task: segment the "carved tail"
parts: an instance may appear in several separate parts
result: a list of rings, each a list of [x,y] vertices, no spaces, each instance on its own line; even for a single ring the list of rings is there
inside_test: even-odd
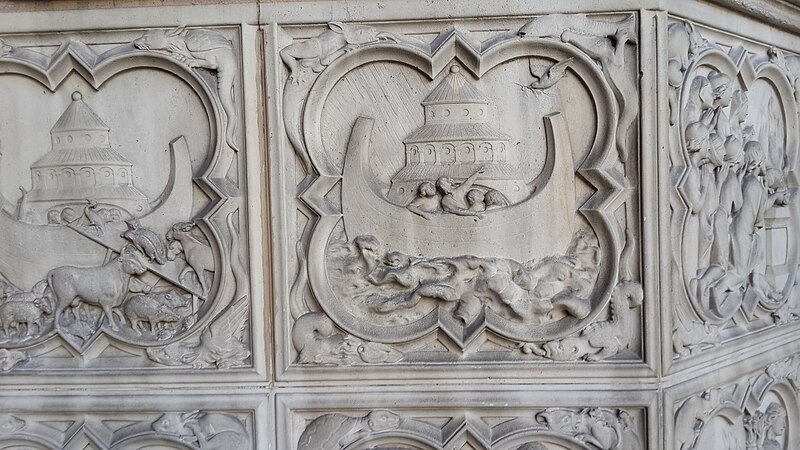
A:
[[[303,98],[303,93],[306,87],[304,80],[296,79],[299,84],[294,84],[290,81],[285,85],[283,96],[284,122],[287,136],[298,157],[300,158],[306,173],[312,173],[312,164],[307,150],[303,141],[302,132],[302,116],[304,107]]]
[[[227,54],[221,58],[217,73],[218,91],[220,100],[227,119],[225,131],[225,139],[228,146],[235,151],[240,151],[235,141],[235,135],[237,123],[237,117],[235,103],[235,91],[234,87],[237,79],[236,60],[232,54]]]
[[[234,277],[236,286],[233,302],[245,296],[247,283],[247,270],[242,260],[242,248],[239,234],[236,229],[233,222],[233,211],[226,218],[227,227],[231,235],[230,254],[231,261],[230,264]]]
[[[308,278],[307,273],[306,259],[304,249],[302,242],[297,242],[296,247],[296,251],[298,266],[298,272],[295,280],[291,287],[289,295],[290,305],[290,311],[293,318],[297,319],[301,316],[309,311],[303,295]]]

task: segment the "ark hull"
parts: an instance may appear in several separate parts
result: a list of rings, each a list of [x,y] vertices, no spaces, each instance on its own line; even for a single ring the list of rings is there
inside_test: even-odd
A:
[[[547,156],[552,172],[542,186],[538,186],[533,196],[524,201],[511,206],[487,211],[482,219],[443,214],[429,220],[391,202],[382,196],[373,176],[369,171],[369,148],[374,119],[359,117],[355,123],[346,154],[342,185],[343,211],[345,231],[349,240],[361,235],[373,235],[391,251],[399,251],[412,256],[436,256],[453,257],[467,254],[476,256],[509,258],[522,262],[565,253],[575,231],[574,168],[569,140],[562,116],[555,114],[544,118],[547,135]],[[547,239],[538,239],[537,235],[545,235]]]

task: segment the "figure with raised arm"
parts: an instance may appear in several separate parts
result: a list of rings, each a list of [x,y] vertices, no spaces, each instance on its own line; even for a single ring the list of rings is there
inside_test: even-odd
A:
[[[467,194],[478,177],[484,173],[484,167],[481,167],[461,184],[456,186],[453,180],[447,177],[440,177],[437,181],[437,187],[442,191],[443,195],[441,202],[442,209],[446,212],[453,214],[464,216],[473,216],[482,218],[484,213],[470,210],[467,198]]]

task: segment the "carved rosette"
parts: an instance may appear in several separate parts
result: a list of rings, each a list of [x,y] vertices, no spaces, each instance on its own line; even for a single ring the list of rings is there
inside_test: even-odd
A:
[[[283,91],[285,133],[305,174],[298,175],[298,270],[289,296],[293,339],[298,364],[339,364],[414,361],[413,353],[440,341],[468,356],[490,339],[514,352],[521,343],[532,343],[525,352],[556,360],[599,360],[617,355],[638,339],[631,339],[642,298],[638,277],[638,214],[630,181],[620,174],[638,158],[628,142],[638,110],[629,99],[637,95],[626,60],[635,54],[635,21],[632,15],[615,21],[555,15],[537,19],[522,28],[481,41],[464,30],[445,30],[430,45],[413,37],[383,33],[364,25],[331,23],[321,35],[285,46],[279,53],[289,71]],[[567,108],[564,102],[581,104]]]
[[[4,222],[0,256],[0,370],[81,369],[90,360],[93,367],[121,367],[131,369],[159,365],[207,367],[248,365],[250,338],[244,333],[249,318],[249,282],[245,262],[247,215],[243,186],[244,166],[237,142],[241,115],[234,97],[240,92],[237,42],[226,30],[149,30],[133,42],[112,47],[87,45],[72,39],[53,52],[10,46],[0,57],[0,72],[19,76],[0,76],[0,83],[20,84],[20,97],[29,92],[28,82],[40,83],[52,94],[24,100],[47,104],[47,108],[64,112],[49,123],[42,119],[42,127],[50,127],[49,148],[29,149],[36,159],[32,163],[30,155],[3,154],[3,167],[23,165],[14,169],[25,174],[30,167],[30,179],[20,181],[20,197],[3,190],[0,221]],[[22,129],[16,134],[35,142],[48,135],[48,128]],[[141,97],[136,89],[150,84],[152,93]],[[160,125],[144,119],[166,117]],[[185,93],[183,98],[160,97]],[[4,135],[3,143],[16,143]],[[16,142],[20,149],[30,144]]]
[[[798,112],[794,97],[793,74],[787,70],[786,59],[779,50],[753,54],[740,45],[725,48],[703,38],[691,23],[676,22],[669,25],[669,58],[670,150],[672,190],[670,200],[671,212],[672,255],[674,293],[681,293],[675,302],[674,349],[676,354],[685,356],[699,349],[711,347],[741,332],[730,326],[734,322],[757,328],[773,322],[782,323],[790,321],[797,304],[798,231],[800,212],[796,197],[798,157]]]

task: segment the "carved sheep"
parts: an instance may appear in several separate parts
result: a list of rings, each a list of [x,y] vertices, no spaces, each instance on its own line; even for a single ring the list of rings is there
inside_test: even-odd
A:
[[[30,336],[33,324],[37,326],[39,332],[41,332],[43,325],[44,315],[52,313],[52,309],[49,303],[46,299],[37,299],[31,302],[23,301],[8,301],[0,305],[0,323],[6,336],[8,336],[12,327],[19,331],[19,325],[23,323],[27,326],[25,336]]]
[[[56,299],[55,319],[56,327],[61,313],[69,306],[78,307],[81,302],[102,308],[112,330],[119,330],[112,316],[112,309],[119,307],[124,300],[128,292],[144,289],[147,287],[138,287],[131,289],[131,278],[135,275],[139,275],[145,272],[146,268],[132,251],[124,250],[119,257],[100,267],[85,268],[66,266],[53,269],[48,273],[47,278]],[[78,320],[77,312],[73,309],[73,316]],[[125,319],[120,315],[121,322],[125,324]]]
[[[124,314],[130,322],[132,328],[137,334],[141,334],[141,322],[149,322],[150,328],[151,333],[156,333],[160,324],[164,322],[178,322],[181,318],[174,309],[164,302],[159,301],[161,296],[157,294],[151,295],[139,295],[130,298],[123,307]]]

